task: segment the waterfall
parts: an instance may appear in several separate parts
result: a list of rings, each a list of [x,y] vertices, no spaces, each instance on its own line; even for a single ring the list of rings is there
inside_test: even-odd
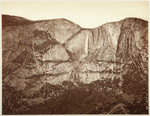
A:
[[[88,55],[88,34],[85,41],[85,54]]]

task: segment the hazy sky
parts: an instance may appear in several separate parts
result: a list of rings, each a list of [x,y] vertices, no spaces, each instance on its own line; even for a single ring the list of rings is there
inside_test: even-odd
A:
[[[21,16],[32,20],[48,19],[63,18],[64,18],[68,19],[76,23],[85,28],[92,28],[97,27],[107,22],[117,21],[123,19],[127,17],[134,17],[141,18],[147,20],[148,20],[148,2],[144,1],[128,2],[130,1],[114,2],[104,2],[100,1],[102,2],[2,2],[1,6],[1,10],[2,14],[5,14]]]

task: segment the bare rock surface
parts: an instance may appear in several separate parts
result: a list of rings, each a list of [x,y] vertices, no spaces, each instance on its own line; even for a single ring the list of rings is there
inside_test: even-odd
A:
[[[3,100],[3,114],[90,114],[147,114],[148,112],[148,22],[141,19],[133,18],[129,18],[116,22],[107,23],[99,27],[92,29],[85,29],[74,23],[65,19],[59,19],[35,21],[30,21],[20,17],[3,15],[2,18],[3,29],[2,27],[2,60]]]

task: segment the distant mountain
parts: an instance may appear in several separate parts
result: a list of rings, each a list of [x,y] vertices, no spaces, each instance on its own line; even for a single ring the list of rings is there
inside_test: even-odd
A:
[[[2,61],[3,97],[3,107],[3,114],[116,114],[122,114],[126,113],[131,114],[148,114],[148,22],[144,20],[136,18],[127,18],[121,21],[108,23],[93,29],[83,28],[76,24],[66,19],[56,19],[50,20],[32,21],[16,16],[2,15]],[[14,95],[6,88],[10,88],[17,93],[18,103],[16,100],[12,101],[8,100],[9,98],[13,99]]]

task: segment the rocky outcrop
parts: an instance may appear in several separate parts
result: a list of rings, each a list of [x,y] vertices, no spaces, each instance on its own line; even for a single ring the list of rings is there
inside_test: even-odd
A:
[[[42,108],[49,107],[50,110],[45,110],[45,113],[55,114],[60,113],[93,113],[114,113],[117,108],[122,111],[119,113],[137,113],[136,110],[140,111],[141,114],[147,112],[148,102],[147,103],[148,89],[148,22],[141,19],[133,18],[129,18],[116,22],[107,23],[99,27],[92,29],[88,29],[82,28],[78,25],[65,19],[59,19],[36,21],[29,21],[23,18],[12,16],[8,16],[4,15],[2,19],[3,26],[2,33],[2,67],[3,89],[7,92],[3,92],[4,96],[8,94],[6,88],[13,88],[13,91],[22,93],[24,95],[19,99],[22,109],[17,110],[16,103],[10,101],[8,108],[6,102],[9,97],[3,98],[5,107],[3,110],[3,114],[18,114],[22,113],[31,114],[29,113],[37,114],[39,109],[37,108]],[[115,106],[128,99],[123,95],[129,96],[134,93],[132,99],[129,97],[128,101],[133,101],[124,103],[128,110],[132,109],[135,106],[132,104],[139,104],[139,108],[132,111],[126,111],[123,105]],[[106,101],[111,97],[115,99],[112,104],[108,104]],[[105,97],[94,101],[89,101],[100,96],[102,95]],[[144,102],[144,109],[138,110],[142,107],[140,103]],[[9,94],[12,99],[14,94]],[[76,100],[78,101],[69,103],[72,100]],[[68,98],[68,101],[65,101],[64,97]],[[107,106],[109,110],[104,110]],[[69,107],[69,112],[65,109]],[[54,106],[46,105],[48,103]],[[91,103],[95,103],[93,105],[89,106]],[[81,94],[80,98],[77,94]],[[32,111],[36,106],[36,110]],[[90,94],[92,90],[93,94]],[[89,97],[86,99],[86,95]],[[79,102],[83,101],[83,103]]]

